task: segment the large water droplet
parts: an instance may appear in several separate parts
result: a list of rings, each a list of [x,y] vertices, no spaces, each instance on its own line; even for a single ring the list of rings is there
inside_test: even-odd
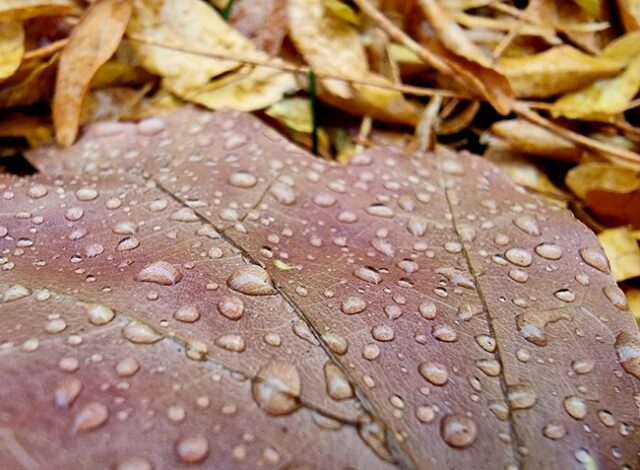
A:
[[[109,416],[109,410],[104,404],[97,402],[91,402],[83,407],[75,418],[72,427],[72,432],[77,433],[91,431],[100,427],[106,422]]]
[[[532,257],[531,252],[525,249],[521,248],[510,248],[505,254],[506,259],[512,263],[518,266],[525,267],[531,265],[532,261]]]
[[[179,307],[173,315],[176,320],[187,323],[192,323],[196,321],[200,318],[200,313],[195,305],[187,304]]]
[[[537,221],[533,216],[527,215],[521,215],[514,218],[513,222],[516,226],[529,235],[534,236],[538,236],[541,234],[539,225]]]
[[[537,400],[537,394],[531,385],[527,383],[510,386],[508,388],[508,398],[512,408],[515,409],[527,409],[533,406]]]
[[[426,380],[434,385],[441,386],[447,383],[448,379],[448,372],[445,366],[442,364],[434,362],[424,362],[419,365],[419,372]]]
[[[141,270],[136,277],[136,280],[143,282],[149,282],[167,286],[176,285],[183,277],[182,273],[171,264],[165,261],[158,261],[148,265]]]
[[[276,416],[289,414],[298,409],[300,405],[299,400],[301,389],[301,382],[297,369],[292,364],[281,362],[271,362],[260,369],[253,380],[252,389],[252,393],[255,400],[259,407],[268,413]]]
[[[605,255],[599,248],[588,247],[580,249],[579,253],[582,258],[587,264],[604,273],[607,274],[609,273],[609,264],[607,259]]]
[[[374,268],[366,266],[359,266],[354,269],[353,275],[357,278],[363,281],[373,284],[378,284],[382,282],[382,277]]]
[[[246,295],[272,295],[276,293],[270,276],[266,270],[259,266],[251,264],[240,266],[228,279],[226,284],[232,289]]]
[[[179,440],[176,445],[176,452],[181,460],[186,463],[198,463],[203,461],[207,456],[209,452],[209,442],[204,436],[198,435],[192,435]]]
[[[576,419],[582,419],[586,416],[588,408],[587,409],[587,404],[582,398],[575,396],[571,396],[564,399],[564,405],[565,409],[570,416]]]
[[[123,336],[130,341],[137,344],[152,344],[159,341],[163,338],[163,335],[158,332],[148,325],[134,320],[126,325],[123,330]]]
[[[236,187],[241,188],[250,188],[255,186],[257,181],[256,177],[252,174],[247,172],[239,171],[232,174],[229,179],[229,184]]]
[[[358,296],[350,296],[343,300],[341,304],[341,309],[343,313],[350,315],[356,314],[361,312],[366,309],[366,301],[362,298]]]
[[[334,400],[343,400],[353,397],[353,390],[347,378],[340,368],[335,363],[327,362],[324,367],[324,371],[327,390],[327,394]]]
[[[54,392],[54,402],[57,406],[67,408],[71,406],[80,393],[83,387],[83,383],[79,379],[71,377],[65,377],[57,386]]]
[[[627,332],[621,332],[616,338],[615,348],[622,368],[628,373],[640,380],[640,340],[638,337]]]
[[[242,317],[244,310],[244,305],[241,299],[235,296],[227,295],[220,300],[217,305],[218,310],[222,315],[231,320],[238,320]]]
[[[463,415],[448,415],[442,419],[440,429],[442,437],[446,443],[455,448],[467,448],[474,442],[477,436],[477,424],[470,418]]]
[[[115,316],[115,312],[111,308],[98,304],[90,304],[85,306],[88,316],[89,322],[95,325],[104,325],[112,321]]]

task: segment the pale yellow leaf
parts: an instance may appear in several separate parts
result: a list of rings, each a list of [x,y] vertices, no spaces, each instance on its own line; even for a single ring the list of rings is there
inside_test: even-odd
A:
[[[610,262],[613,276],[618,282],[640,276],[640,248],[637,241],[629,229],[625,227],[616,227],[618,228],[608,229],[601,232],[598,237]]]
[[[347,80],[321,79],[320,98],[333,106],[355,115],[367,114],[378,120],[411,124],[415,124],[419,117],[418,109],[405,99],[401,93],[387,88],[349,83],[349,79],[377,83],[387,87],[393,85],[390,81],[370,71],[366,53],[357,30],[349,23],[328,12],[323,0],[288,0],[288,16],[290,35],[299,51],[319,75],[330,75],[340,77]]]
[[[14,22],[0,22],[0,80],[11,76],[17,70],[21,63],[24,52],[24,29],[22,23],[13,21]]]
[[[589,162],[572,168],[568,173],[565,181],[568,187],[581,199],[585,199],[588,192],[597,189],[608,192],[623,193],[632,193],[640,189],[640,173],[608,163],[602,162]]]
[[[621,19],[624,26],[627,31],[632,31],[640,29],[640,0],[617,0],[618,8]]]
[[[297,87],[294,77],[289,73],[279,71],[273,67],[259,66],[243,67],[242,60],[278,64],[277,59],[272,59],[265,53],[256,49],[252,42],[230,26],[212,7],[199,0],[135,0],[133,15],[127,31],[132,36],[168,46],[164,47],[132,41],[132,47],[136,56],[146,69],[163,77],[163,86],[182,98],[200,103],[214,109],[229,107],[242,110],[252,110],[267,106],[280,100],[285,92],[293,90]],[[219,80],[213,80],[221,75],[238,69],[238,74],[231,74]],[[227,56],[239,60],[226,60]]]
[[[8,79],[8,83],[4,83],[0,91],[0,107],[7,108],[17,106],[27,106],[46,99],[50,96],[52,92],[59,54],[54,54],[44,62],[38,61],[28,61],[23,63],[13,76]]]
[[[289,128],[300,132],[311,133],[313,129],[311,117],[311,107],[309,99],[298,97],[285,99],[272,105],[266,110],[266,114],[283,123]]]
[[[498,60],[497,69],[507,77],[516,95],[520,97],[547,97],[556,95],[581,88],[597,79],[614,75],[622,69],[624,65],[619,61],[604,57],[594,57],[586,54],[571,46],[564,45],[555,47],[541,53],[519,57],[503,57]]]
[[[356,12],[348,5],[343,2],[339,0],[325,0],[325,5],[328,11],[335,16],[343,20],[355,25],[360,25],[360,19]]]
[[[98,68],[112,56],[121,40],[132,12],[132,0],[102,0],[91,5],[69,37],[69,42],[61,54],[53,105],[53,119],[57,141],[60,145],[67,146],[73,143],[78,131],[83,99]]]
[[[0,21],[15,20],[23,20],[35,17],[46,16],[57,16],[79,14],[82,10],[79,2],[72,0],[0,0]]]

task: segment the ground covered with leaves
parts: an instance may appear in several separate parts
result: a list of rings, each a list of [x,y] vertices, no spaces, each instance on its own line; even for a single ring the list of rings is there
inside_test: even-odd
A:
[[[80,461],[125,469],[170,468],[195,464],[225,467],[457,467],[632,468],[639,465],[640,338],[632,314],[640,302],[640,165],[637,96],[640,89],[640,3],[634,1],[340,0],[97,0],[0,0],[0,188],[3,198],[0,213],[0,326],[1,419],[0,456],[12,468],[67,467]]]

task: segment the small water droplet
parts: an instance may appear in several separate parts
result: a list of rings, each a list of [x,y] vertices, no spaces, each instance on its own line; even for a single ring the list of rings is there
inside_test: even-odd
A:
[[[609,264],[607,259],[605,255],[599,248],[587,247],[579,250],[580,255],[585,262],[586,263],[596,269],[606,274],[610,273],[609,272]]]
[[[231,320],[237,321],[242,317],[244,310],[244,305],[241,299],[235,296],[227,295],[220,299],[217,305],[218,310],[222,315]]]
[[[218,346],[229,351],[235,352],[239,353],[244,351],[246,346],[244,340],[241,335],[233,334],[224,334],[215,339],[215,344]]]
[[[366,309],[366,301],[362,298],[358,296],[350,296],[343,300],[341,304],[341,309],[343,313],[350,315],[360,313]]]
[[[104,325],[112,321],[115,316],[115,312],[111,308],[98,304],[90,304],[85,306],[88,316],[89,322],[95,325]]]
[[[188,304],[180,306],[173,315],[176,320],[187,323],[192,323],[196,321],[200,318],[200,313],[195,305]]]
[[[171,264],[165,261],[158,261],[148,265],[141,270],[136,277],[136,280],[143,282],[149,282],[159,284],[159,285],[170,286],[177,284],[183,277],[182,273]]]
[[[232,174],[229,179],[229,184],[236,187],[241,188],[250,188],[256,186],[257,181],[256,177],[252,174],[244,171],[239,171]]]
[[[446,443],[455,448],[467,448],[474,442],[477,436],[477,424],[470,418],[463,415],[448,415],[442,419],[440,429],[442,437]]]
[[[576,419],[582,419],[586,416],[587,412],[587,404],[582,398],[575,396],[571,396],[564,399],[564,405],[565,409],[570,416]]]
[[[434,362],[424,362],[419,365],[419,371],[423,378],[429,382],[434,385],[441,386],[447,384],[449,375],[446,367],[442,364]]]
[[[530,266],[532,262],[532,257],[531,253],[527,250],[522,248],[511,248],[505,252],[505,258],[513,264],[518,266],[525,267]]]
[[[75,418],[72,427],[72,431],[75,433],[92,431],[103,425],[107,420],[109,416],[109,410],[104,404],[97,402],[91,402],[83,407]]]
[[[198,435],[192,435],[179,440],[176,445],[176,452],[181,460],[186,463],[198,463],[203,461],[207,456],[209,452],[209,442],[204,436]]]
[[[161,340],[163,336],[148,325],[134,320],[126,325],[123,330],[123,336],[130,341],[137,344],[152,344]]]
[[[324,366],[324,371],[327,390],[327,394],[334,400],[343,400],[353,397],[353,390],[347,378],[340,368],[335,364],[331,362],[327,362]]]
[[[373,284],[380,284],[382,281],[382,277],[374,268],[366,266],[359,266],[354,269],[353,274],[355,277],[363,281]]]

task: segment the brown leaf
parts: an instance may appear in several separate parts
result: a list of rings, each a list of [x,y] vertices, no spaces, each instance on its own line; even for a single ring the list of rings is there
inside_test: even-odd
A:
[[[120,42],[132,12],[133,0],[100,0],[89,7],[78,25],[71,33],[69,42],[61,54],[53,103],[53,119],[57,141],[60,145],[67,146],[73,143],[77,135],[82,107],[82,102],[93,77],[97,71],[115,52]]]
[[[179,113],[134,124],[104,123],[91,127],[80,143],[64,151],[49,147],[28,157],[47,174],[75,173],[55,180],[3,178],[1,313],[4,361],[0,361],[6,399],[0,401],[4,430],[22,451],[2,456],[63,468],[81,460],[111,466],[135,456],[163,468],[197,460],[205,466],[262,465],[267,457],[285,468],[308,464],[324,468],[404,466],[467,467],[571,467],[589,458],[601,469],[636,459],[639,422],[633,396],[640,392],[637,328],[594,235],[566,212],[520,192],[489,163],[466,154],[406,155],[385,147],[356,156],[347,167],[313,158],[249,116],[230,112],[213,114],[188,108]]]

